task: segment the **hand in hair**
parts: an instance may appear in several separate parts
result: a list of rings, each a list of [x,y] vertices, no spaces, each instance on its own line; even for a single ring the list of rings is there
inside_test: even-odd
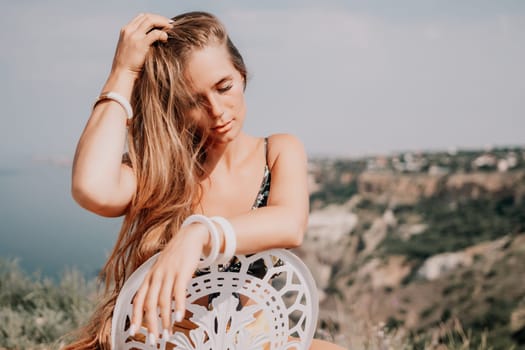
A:
[[[146,327],[149,333],[149,341],[153,342],[160,335],[157,326],[157,317],[159,309],[162,321],[163,332],[170,332],[171,304],[172,296],[175,300],[176,318],[181,321],[185,313],[186,289],[198,265],[200,257],[210,243],[207,228],[200,224],[192,224],[179,230],[164,248],[136,294],[133,303],[133,314],[131,323],[136,330],[140,328],[144,319]]]
[[[162,29],[168,29],[171,25],[172,21],[168,18],[163,16],[152,14],[143,14],[141,13],[132,20],[121,29],[116,51],[113,62],[112,71],[122,71],[131,73],[135,77],[139,74],[144,63],[146,55],[150,48],[151,44],[159,40],[164,42],[168,40],[168,34]]]

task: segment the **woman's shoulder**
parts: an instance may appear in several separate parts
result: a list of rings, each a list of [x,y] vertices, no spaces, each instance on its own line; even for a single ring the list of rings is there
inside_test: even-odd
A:
[[[269,142],[280,144],[294,144],[303,147],[302,145],[303,145],[300,139],[295,135],[288,133],[278,133],[267,136]]]
[[[295,157],[304,158],[306,157],[305,152],[304,145],[300,139],[296,136],[292,134],[284,133],[280,133],[276,134],[273,134],[267,137],[268,141],[268,162],[271,168],[275,162],[282,158],[288,158]]]
[[[279,134],[274,134],[267,137],[268,141],[268,149],[270,153],[270,148],[272,148],[274,152],[290,151],[294,152],[300,151],[304,152],[304,146],[301,140],[296,136],[292,134],[284,133],[277,133]]]

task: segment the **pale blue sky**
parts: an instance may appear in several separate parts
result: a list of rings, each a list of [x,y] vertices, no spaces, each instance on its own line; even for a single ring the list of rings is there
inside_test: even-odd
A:
[[[0,15],[0,103],[2,107],[0,134],[0,161],[16,156],[71,157],[93,101],[98,94],[108,72],[120,28],[139,12],[154,12],[169,16],[188,10],[206,10],[215,14],[228,26],[232,38],[245,56],[251,77],[247,91],[248,107],[246,130],[252,134],[264,135],[276,132],[291,132],[301,137],[311,155],[357,155],[405,150],[444,149],[451,147],[483,147],[487,145],[525,144],[525,1],[435,1],[425,0],[339,1],[335,0],[233,1],[118,0],[104,1],[4,1]]]

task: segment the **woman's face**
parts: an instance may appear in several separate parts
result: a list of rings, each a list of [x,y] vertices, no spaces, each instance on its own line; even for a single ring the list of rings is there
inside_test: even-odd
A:
[[[206,128],[215,143],[225,143],[234,139],[239,133],[242,127],[246,112],[244,96],[244,80],[240,73],[233,65],[225,45],[211,45],[201,49],[195,50],[190,54],[185,73],[187,78],[191,83],[191,91],[197,104],[191,108],[192,116],[202,128]]]

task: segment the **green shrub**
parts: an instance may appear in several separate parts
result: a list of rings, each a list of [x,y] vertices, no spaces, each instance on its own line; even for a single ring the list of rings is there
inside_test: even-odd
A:
[[[420,316],[422,319],[426,319],[427,318],[431,315],[433,314],[436,309],[436,305],[433,305],[427,308],[422,311],[421,310]]]
[[[7,261],[0,259],[0,348],[15,349],[36,349],[48,347],[64,335],[83,324],[92,312],[96,287],[94,281],[87,282],[78,271],[72,270],[65,272],[60,281],[56,283],[49,279],[36,275],[30,277],[21,270],[16,260]]]
[[[416,207],[418,212],[423,218],[428,227],[424,233],[416,235],[405,241],[394,235],[389,235],[383,242],[381,247],[388,254],[406,255],[411,260],[422,260],[439,253],[457,251],[484,241],[493,240],[512,233],[517,233],[525,231],[525,201],[516,201],[511,194],[502,193],[498,196],[480,198],[475,200],[462,197],[453,199],[449,196],[428,198],[421,201]],[[451,205],[454,201],[455,205]]]

